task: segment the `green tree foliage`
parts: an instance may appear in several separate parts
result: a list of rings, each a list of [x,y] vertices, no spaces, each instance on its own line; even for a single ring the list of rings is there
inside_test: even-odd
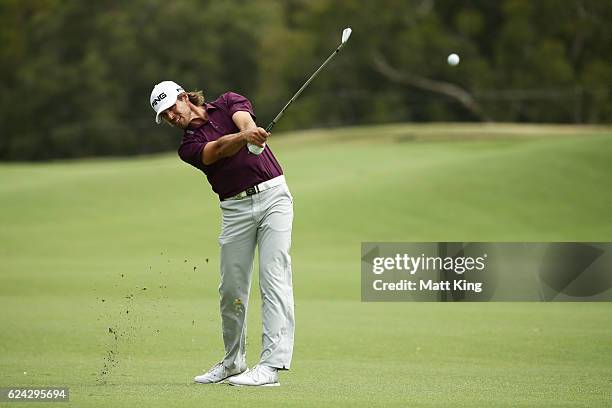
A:
[[[243,1],[172,0],[103,0],[95,2],[72,0],[4,0],[0,2],[1,117],[0,160],[42,160],[61,157],[138,154],[175,149],[181,134],[155,124],[148,100],[153,84],[171,78],[190,89],[203,89],[209,100],[230,89],[253,99],[260,124],[265,125],[339,42],[341,30],[349,25],[355,30],[348,47],[295,103],[276,129],[300,128],[395,121],[452,121],[481,120],[572,123],[599,123],[612,121],[612,66],[610,57],[612,2],[593,0],[469,0],[461,1],[407,0],[275,0]],[[456,68],[446,64],[446,56],[453,51],[461,55],[462,61]]]

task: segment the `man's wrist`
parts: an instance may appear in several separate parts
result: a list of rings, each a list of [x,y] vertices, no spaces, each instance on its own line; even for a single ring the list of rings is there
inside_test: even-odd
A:
[[[247,132],[245,131],[241,131],[237,134],[239,135],[239,139],[242,143],[243,145],[248,143],[247,134]]]

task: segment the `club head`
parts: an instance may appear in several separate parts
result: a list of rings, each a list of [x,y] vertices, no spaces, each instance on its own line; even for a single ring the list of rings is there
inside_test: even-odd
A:
[[[352,32],[351,28],[347,28],[343,30],[342,37],[342,44],[346,43],[348,40]]]

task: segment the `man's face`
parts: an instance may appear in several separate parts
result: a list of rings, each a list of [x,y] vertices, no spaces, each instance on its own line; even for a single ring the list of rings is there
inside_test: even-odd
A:
[[[182,94],[178,96],[176,103],[172,106],[163,111],[161,115],[164,120],[170,124],[174,126],[182,129],[186,129],[191,119],[191,110],[187,102],[187,98],[186,94]]]

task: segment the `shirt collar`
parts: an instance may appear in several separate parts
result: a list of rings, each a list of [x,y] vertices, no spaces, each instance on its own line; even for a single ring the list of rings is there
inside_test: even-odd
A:
[[[209,120],[201,124],[195,125],[189,124],[186,130],[187,131],[189,131],[186,133],[192,133],[197,129],[205,125],[210,123],[210,118]],[[209,111],[213,111],[219,109],[219,107],[213,104],[205,102],[204,107],[208,115]]]
[[[210,110],[214,110],[218,109],[218,106],[214,105],[210,103],[206,102],[205,105],[204,105],[207,112]]]

